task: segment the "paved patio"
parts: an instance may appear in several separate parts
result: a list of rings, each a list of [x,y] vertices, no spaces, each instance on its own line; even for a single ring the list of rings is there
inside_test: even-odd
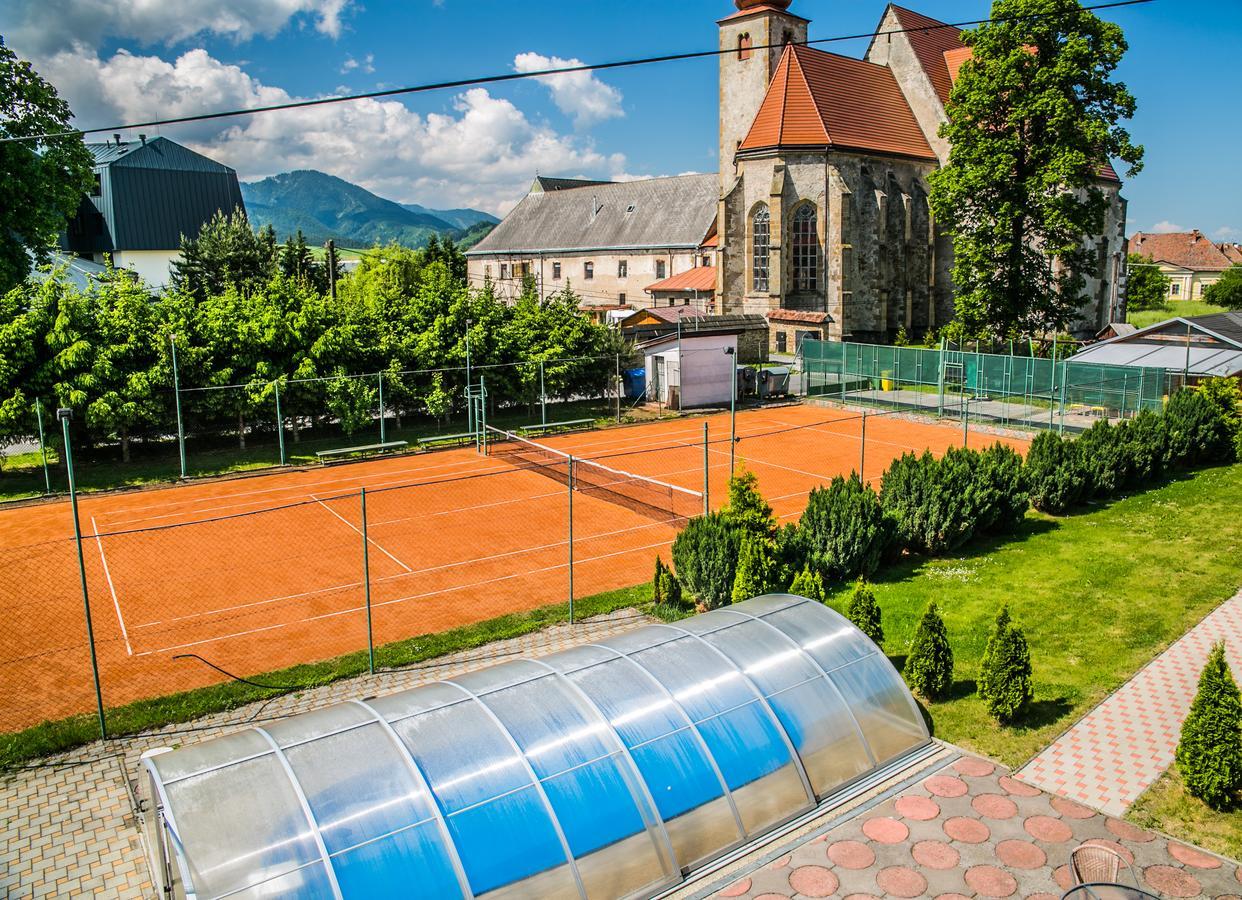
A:
[[[815,897],[980,898],[1057,898],[1070,886],[1069,855],[1083,842],[1099,843],[1115,850],[1131,862],[1143,888],[1165,897],[1235,897],[1242,894],[1238,864],[1187,846],[1047,793],[1016,779],[1004,768],[976,757],[963,755],[926,771],[909,784],[844,818],[829,813],[820,827],[805,830],[799,837],[767,847],[685,896],[767,899]]]
[[[1021,769],[1018,777],[1051,792],[1077,800],[1110,815],[1121,815],[1154,783],[1173,762],[1180,731],[1196,691],[1199,676],[1212,644],[1225,639],[1230,665],[1236,675],[1242,675],[1242,591],[1216,609]]]

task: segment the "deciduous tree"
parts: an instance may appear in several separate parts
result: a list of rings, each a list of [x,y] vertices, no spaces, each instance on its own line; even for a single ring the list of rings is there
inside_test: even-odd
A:
[[[1171,279],[1162,272],[1152,257],[1131,253],[1128,257],[1128,265],[1126,285],[1126,305],[1129,310],[1137,311],[1161,308],[1167,301]]]

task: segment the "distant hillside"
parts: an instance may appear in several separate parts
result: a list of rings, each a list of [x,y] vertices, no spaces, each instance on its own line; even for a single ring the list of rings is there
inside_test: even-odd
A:
[[[242,193],[250,220],[257,226],[273,225],[280,240],[301,230],[309,244],[321,244],[331,238],[344,247],[367,247],[395,242],[410,247],[423,247],[433,234],[451,237],[457,241],[475,243],[487,232],[478,233],[475,229],[479,222],[495,223],[495,218],[478,210],[450,210],[441,212],[416,206],[406,207],[378,196],[345,180],[314,170],[300,170],[270,177],[261,181],[241,184]]]

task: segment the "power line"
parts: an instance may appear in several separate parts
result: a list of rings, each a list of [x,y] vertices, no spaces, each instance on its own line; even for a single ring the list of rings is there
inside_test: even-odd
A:
[[[592,72],[695,59],[714,57],[736,52],[736,47],[713,50],[686,52],[608,62],[468,78],[345,95],[339,95],[140,122],[30,135],[0,137],[0,143],[18,142],[191,123],[295,109],[500,83],[571,73]],[[1031,15],[988,18],[941,24],[844,35],[792,43],[804,46],[842,42],[909,33],[926,33],[944,29],[958,29],[992,23],[1034,20],[1056,17],[1056,13],[1040,13]],[[1152,3],[1156,0],[1116,0],[1109,2],[1082,7],[1086,11],[1126,7]],[[779,48],[786,44],[769,44],[750,47],[752,51]]]

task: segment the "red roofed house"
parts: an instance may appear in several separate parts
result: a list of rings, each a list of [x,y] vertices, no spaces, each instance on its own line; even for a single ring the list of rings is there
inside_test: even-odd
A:
[[[1170,280],[1169,300],[1202,300],[1204,289],[1218,280],[1222,273],[1232,265],[1242,263],[1242,252],[1233,244],[1215,244],[1196,229],[1189,232],[1155,234],[1138,232],[1129,239],[1129,252],[1150,258]]]

